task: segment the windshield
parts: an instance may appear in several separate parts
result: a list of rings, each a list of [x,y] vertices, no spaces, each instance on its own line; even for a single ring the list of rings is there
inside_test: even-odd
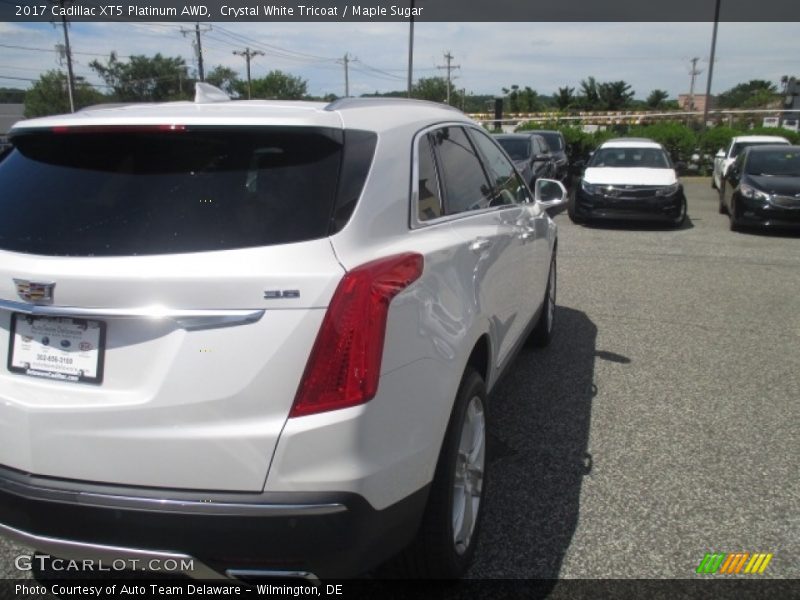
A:
[[[784,144],[788,145],[788,141],[784,141],[784,142],[776,140],[776,141],[748,142],[739,142],[734,144],[731,150],[731,158],[738,156],[745,148],[756,146],[772,145],[779,144]]]
[[[540,132],[542,131],[536,133],[544,138],[551,151],[555,152],[560,151],[564,149],[563,140],[560,133],[556,132]]]
[[[666,169],[672,169],[671,163],[665,152],[659,148],[647,148],[618,147],[614,148],[602,148],[595,153],[587,166],[592,167],[653,168]]]
[[[24,133],[13,138],[15,149],[0,162],[0,249],[47,255],[108,256],[194,252],[262,246],[303,241],[328,236],[333,221],[343,152],[343,131],[317,128],[212,128],[198,128],[182,131],[161,131],[156,128],[129,131],[106,128],[102,131]]]
[[[775,176],[800,177],[800,151],[786,151],[777,150],[773,151],[762,151],[750,153],[745,169],[748,174],[764,176]]]
[[[530,156],[530,144],[528,138],[498,138],[497,141],[514,161],[522,161],[528,159]]]

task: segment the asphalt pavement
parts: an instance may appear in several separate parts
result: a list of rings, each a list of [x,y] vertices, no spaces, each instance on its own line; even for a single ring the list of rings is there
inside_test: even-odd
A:
[[[565,212],[555,217],[560,229],[556,336],[548,349],[523,351],[491,397],[490,489],[476,561],[470,575],[475,578],[691,578],[706,552],[765,552],[775,554],[762,578],[800,578],[800,407],[800,236],[729,232],[727,218],[717,213],[716,195],[705,178],[686,181],[690,220],[678,230],[631,226],[583,226],[571,224]],[[0,577],[19,577],[12,558],[23,551],[0,538]]]
[[[761,577],[799,578],[800,570],[800,235],[729,232],[727,217],[718,213],[717,195],[706,177],[684,180],[690,220],[680,229],[633,226],[585,226],[572,224],[565,212],[557,216],[559,243],[557,331],[550,348],[522,353],[492,396],[492,480],[473,577],[522,578],[691,578],[706,552],[762,552],[775,554]]]

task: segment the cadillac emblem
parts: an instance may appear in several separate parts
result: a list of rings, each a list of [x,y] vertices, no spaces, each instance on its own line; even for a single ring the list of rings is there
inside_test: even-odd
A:
[[[28,302],[35,303],[52,303],[55,283],[49,283],[35,282],[19,279],[14,280],[19,297]]]

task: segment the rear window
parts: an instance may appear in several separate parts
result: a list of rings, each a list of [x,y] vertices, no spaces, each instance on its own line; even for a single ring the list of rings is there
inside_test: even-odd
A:
[[[497,141],[514,161],[522,161],[527,159],[531,156],[530,138],[497,138]]]
[[[15,149],[0,162],[0,249],[43,255],[105,256],[164,254],[221,250],[299,242],[328,236],[346,223],[359,196],[371,162],[375,144],[375,134],[318,128],[194,128],[182,131],[112,128],[62,133],[24,133],[13,138]],[[345,140],[353,138],[354,152],[347,152]]]

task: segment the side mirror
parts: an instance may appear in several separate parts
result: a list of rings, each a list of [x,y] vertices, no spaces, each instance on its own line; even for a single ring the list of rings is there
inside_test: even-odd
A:
[[[720,158],[724,159],[725,157],[725,153],[723,149],[719,149],[715,156],[716,158]]]
[[[545,153],[543,154],[539,154],[534,156],[533,160],[536,161],[545,161],[550,159],[550,155]]]
[[[538,179],[535,184],[534,189],[534,200],[539,203],[545,209],[559,206],[566,202],[567,196],[567,191],[563,184],[557,180],[547,179]]]

